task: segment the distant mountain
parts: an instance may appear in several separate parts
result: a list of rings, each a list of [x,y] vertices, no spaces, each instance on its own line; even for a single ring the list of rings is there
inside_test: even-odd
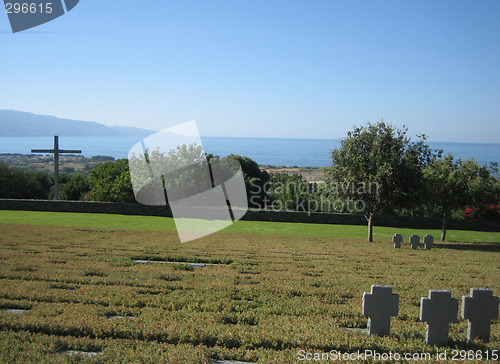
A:
[[[12,110],[0,110],[0,136],[4,137],[11,136],[51,136],[55,135],[64,136],[134,136],[145,137],[155,132],[150,130],[132,127],[112,126],[108,126],[94,122],[82,121],[66,119],[61,119],[53,116],[41,115],[31,113]]]

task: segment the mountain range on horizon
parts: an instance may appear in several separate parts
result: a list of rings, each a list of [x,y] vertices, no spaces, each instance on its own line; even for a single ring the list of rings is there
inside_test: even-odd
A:
[[[95,122],[84,121],[58,118],[54,116],[34,114],[35,113],[12,110],[0,110],[0,137],[16,137],[39,136],[51,136],[55,135],[62,136],[134,136],[145,137],[154,133],[155,131],[141,128],[120,126],[108,126]]]

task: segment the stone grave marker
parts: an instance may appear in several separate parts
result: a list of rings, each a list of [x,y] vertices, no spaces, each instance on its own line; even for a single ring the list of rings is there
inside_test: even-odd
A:
[[[398,233],[393,236],[392,240],[394,244],[394,248],[400,248],[403,240],[403,236],[400,234]]]
[[[418,245],[420,240],[418,235],[414,234],[410,237],[409,241],[411,246],[411,249],[418,249]]]
[[[493,293],[491,289],[481,288],[471,288],[470,296],[463,296],[462,299],[463,303],[461,317],[469,320],[468,325],[467,340],[474,340],[476,337],[483,340],[488,340],[490,336],[490,329],[491,321],[499,318],[499,296],[493,296]]]
[[[61,350],[57,352],[60,354],[64,354],[70,356],[68,357],[77,356],[89,358],[93,358],[102,355],[102,353],[98,352],[91,352],[72,350]]]
[[[187,264],[194,267],[204,267],[207,265],[204,263],[185,263]]]
[[[6,308],[4,309],[3,310],[3,311],[14,314],[18,314],[19,315],[24,313],[30,310],[22,309],[18,309]]]
[[[430,250],[432,248],[434,240],[433,236],[429,234],[428,234],[424,237],[423,241],[425,245],[425,249],[427,250]]]
[[[371,288],[371,293],[364,292],[363,297],[363,305],[362,309],[364,315],[369,317],[368,326],[368,335],[388,335],[390,332],[390,322],[391,316],[397,316],[398,314],[399,295],[395,293],[392,293],[392,286],[372,285]]]
[[[184,264],[189,265],[195,267],[204,267],[208,265],[205,263],[200,263],[182,262],[178,262],[160,261],[140,260],[133,260],[134,263],[137,264],[159,263],[166,264]]]
[[[454,298],[451,298],[451,292],[446,290],[429,290],[429,297],[421,297],[420,321],[427,322],[426,343],[430,345],[445,345],[449,339],[449,324],[452,322],[457,322],[458,304],[458,300]]]
[[[138,318],[135,316],[125,316],[115,315],[111,315],[106,317],[108,319],[125,319],[134,320]]]

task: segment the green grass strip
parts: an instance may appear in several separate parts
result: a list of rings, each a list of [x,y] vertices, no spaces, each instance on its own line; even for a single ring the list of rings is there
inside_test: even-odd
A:
[[[0,223],[25,224],[63,226],[90,227],[101,228],[124,229],[169,231],[176,230],[174,220],[171,218],[147,216],[139,216],[111,214],[78,213],[62,212],[17,211],[16,211],[0,210]]]
[[[103,228],[143,230],[176,231],[174,219],[163,217],[81,213],[53,212],[19,211],[0,210],[0,223],[13,224],[25,224]],[[292,236],[325,237],[344,238],[367,239],[367,226],[351,225],[315,224],[248,221],[247,221],[238,221],[220,232],[229,233],[262,234]],[[500,243],[500,232],[482,232],[459,230],[448,230],[446,241]],[[411,234],[417,234],[422,238],[427,234],[432,234],[437,242],[441,233],[438,229],[433,230],[425,229],[409,229],[374,226],[374,240],[390,241],[395,232],[403,235],[406,241]]]

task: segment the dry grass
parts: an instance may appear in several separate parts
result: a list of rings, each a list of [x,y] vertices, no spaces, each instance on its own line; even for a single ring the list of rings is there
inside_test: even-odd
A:
[[[468,294],[471,287],[491,287],[496,295],[500,294],[500,252],[491,244],[469,243],[447,243],[429,251],[411,251],[407,245],[396,251],[389,242],[367,243],[360,239],[220,233],[190,243],[180,244],[174,231],[142,231],[96,228],[0,224],[0,307],[30,309],[20,316],[0,311],[0,362],[16,362],[20,357],[30,362],[68,361],[65,356],[53,353],[63,349],[101,351],[103,355],[91,360],[104,362],[151,361],[198,363],[226,359],[279,363],[296,363],[299,349],[322,351],[338,350],[350,352],[369,349],[385,352],[436,352],[445,349],[427,346],[424,341],[425,324],[418,321],[420,300],[431,289],[448,289],[456,299]],[[349,331],[345,327],[366,327],[367,319],[361,315],[362,292],[369,291],[372,284],[391,285],[400,296],[400,313],[391,323],[391,336],[380,338]],[[497,350],[500,342],[500,324],[497,319],[492,327],[492,340],[487,343],[480,341],[469,343],[465,341],[466,321],[452,324],[450,350]],[[158,260],[230,262],[183,270],[180,264],[134,264],[132,259],[145,257]],[[132,316],[136,319],[108,319],[110,315]]]

